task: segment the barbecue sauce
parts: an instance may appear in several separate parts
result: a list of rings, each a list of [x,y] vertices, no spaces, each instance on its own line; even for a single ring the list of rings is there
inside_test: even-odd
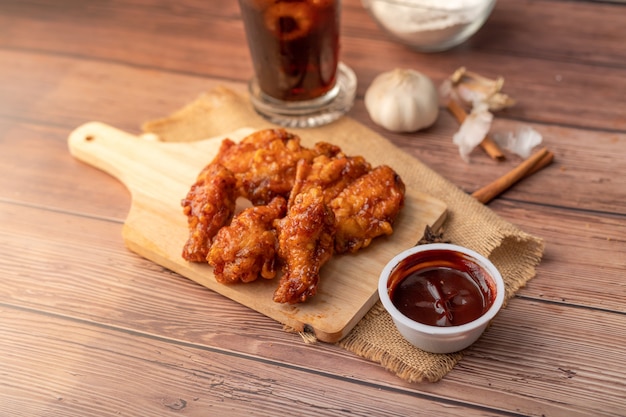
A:
[[[435,250],[414,254],[403,260],[394,268],[388,282],[388,290],[392,302],[401,313],[415,321],[428,325],[444,327],[461,325],[471,322],[485,313],[495,300],[495,284],[486,271],[462,253],[444,250]]]

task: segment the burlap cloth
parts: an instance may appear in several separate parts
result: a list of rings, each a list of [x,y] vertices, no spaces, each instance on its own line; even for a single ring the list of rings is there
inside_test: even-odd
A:
[[[289,129],[312,143],[322,140],[330,142],[341,138],[342,147],[348,155],[363,155],[375,165],[380,162],[381,154],[387,160],[392,160],[394,169],[400,174],[407,185],[419,187],[420,191],[427,193],[447,203],[448,213],[445,228],[445,238],[456,244],[468,247],[486,256],[499,268],[506,284],[506,300],[535,275],[535,268],[541,259],[544,247],[543,241],[522,231],[502,218],[416,159],[403,152],[381,136],[348,117],[329,125],[307,130]],[[390,317],[378,302],[347,336],[337,344],[360,356],[379,363],[401,378],[410,382],[425,381],[435,382],[444,377],[463,358],[463,352],[448,354],[430,354],[414,347],[404,340],[395,328]],[[242,127],[261,128],[272,126],[253,110],[245,94],[236,92],[225,87],[217,87],[171,115],[162,119],[146,122],[142,127],[144,132],[156,134],[162,141],[193,141],[226,134]]]

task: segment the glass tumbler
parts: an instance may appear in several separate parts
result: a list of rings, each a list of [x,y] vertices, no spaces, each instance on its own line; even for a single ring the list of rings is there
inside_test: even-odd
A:
[[[352,107],[356,89],[356,75],[347,65],[338,62],[341,0],[239,0],[240,8],[255,75],[249,84],[250,96],[256,111],[271,122],[288,127],[313,127],[329,123],[339,118]]]

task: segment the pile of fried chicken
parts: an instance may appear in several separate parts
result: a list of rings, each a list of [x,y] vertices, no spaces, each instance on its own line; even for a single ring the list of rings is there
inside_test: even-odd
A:
[[[181,204],[188,219],[189,237],[183,249],[182,257],[191,262],[207,262],[213,267],[216,280],[221,283],[251,282],[258,278],[273,279],[281,268],[282,272],[274,297],[274,302],[291,304],[305,301],[316,294],[321,267],[336,253],[352,253],[367,246],[378,236],[391,234],[394,221],[404,204],[405,186],[399,175],[385,164],[374,168],[361,156],[347,157],[338,146],[319,141],[313,148],[302,147],[300,137],[283,129],[267,129],[255,132],[238,143],[224,139],[217,155],[201,172]],[[236,213],[237,201],[241,197],[250,201],[252,205]]]

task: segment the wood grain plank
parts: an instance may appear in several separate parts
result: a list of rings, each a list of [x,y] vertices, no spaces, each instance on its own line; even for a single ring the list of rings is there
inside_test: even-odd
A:
[[[620,281],[620,258],[612,254],[626,253],[623,239],[626,196],[620,198],[620,192],[626,192],[626,187],[619,186],[626,176],[624,164],[615,164],[614,175],[610,176],[602,169],[617,152],[610,138],[606,137],[595,146],[588,146],[588,154],[579,153],[574,163],[560,162],[518,185],[505,196],[543,206],[516,206],[520,203],[490,204],[494,210],[522,228],[547,240],[547,254],[542,267],[553,262],[555,275],[563,277],[553,289],[545,287],[535,292],[556,301],[563,297],[558,294],[564,291],[574,297],[573,303],[586,305],[596,303],[622,312],[620,303],[600,286],[594,287],[591,298],[579,275],[615,286]],[[66,149],[66,138],[62,130],[29,125],[5,125],[0,136],[3,140],[3,151],[0,155],[0,168],[4,172],[12,172],[12,176],[0,176],[0,199],[24,205],[46,207],[56,210],[114,220],[120,225],[127,216],[130,205],[129,193],[121,184],[104,174],[73,159]],[[473,164],[469,166],[456,165],[455,178],[478,176],[484,171],[482,166]],[[428,149],[439,149],[439,156],[429,160],[431,166],[447,171],[455,169],[448,164],[436,165],[434,161],[447,158],[437,143],[428,143]],[[28,226],[29,222],[12,208],[10,216],[17,216],[17,224]],[[593,270],[601,262],[607,265],[606,275],[598,276]],[[556,200],[562,206],[571,206],[572,211],[550,209]],[[577,165],[578,169],[561,169],[569,165]],[[596,211],[606,211],[610,214],[596,216]],[[582,169],[585,165],[594,167],[588,170]],[[582,135],[578,144],[585,144]],[[604,152],[598,152],[604,146]]]
[[[508,118],[546,123],[593,127],[606,130],[626,130],[626,121],[619,109],[626,107],[626,99],[620,91],[626,91],[626,69],[618,51],[626,30],[619,18],[622,5],[596,5],[592,7],[580,2],[541,2],[540,9],[527,2],[498,2],[497,12],[487,23],[511,34],[474,39],[460,48],[461,63],[453,52],[424,55],[392,42],[379,31],[363,9],[353,0],[344,19],[369,27],[367,31],[346,28],[342,40],[342,58],[355,69],[359,80],[359,96],[363,95],[367,86],[381,71],[399,66],[410,66],[422,71],[439,83],[461,65],[489,76],[505,76],[507,92],[517,99],[519,104],[505,113]],[[232,4],[224,14],[231,17],[216,20],[214,25],[202,25],[202,12],[196,17],[183,15],[185,23],[179,22],[180,16],[170,16],[160,8],[128,9],[112,6],[108,13],[91,13],[86,9],[84,19],[78,19],[76,24],[68,25],[62,14],[54,14],[48,19],[30,18],[26,5],[19,14],[0,20],[10,35],[5,37],[5,48],[77,56],[90,60],[117,62],[145,68],[216,77],[229,81],[247,82],[252,73],[244,38],[241,22],[233,16]],[[546,26],[539,31],[551,39],[571,38],[567,45],[572,48],[580,44],[587,53],[579,54],[555,45],[551,52],[543,52],[551,44],[538,35],[532,43],[522,42],[517,37],[533,37],[537,32],[537,26]],[[115,41],[121,37],[134,47],[130,49],[117,47]],[[599,34],[588,33],[580,27],[591,27],[604,31]],[[219,35],[225,40],[219,43],[203,41]],[[175,37],[168,36],[177,21],[180,26]],[[564,8],[566,12],[563,19],[550,19]],[[486,45],[494,38],[499,43],[494,50]],[[377,59],[371,60],[370,51],[376,51]],[[139,24],[152,18],[157,23]],[[522,25],[521,21],[532,22],[530,27]],[[89,41],[88,48],[77,40]],[[515,24],[510,23],[510,16],[515,16]]]
[[[532,127],[544,137],[542,144],[555,153],[554,163],[533,176],[518,183],[501,196],[507,199],[549,206],[557,205],[574,209],[596,211],[621,215],[626,214],[626,206],[622,204],[626,196],[626,159],[621,156],[626,154],[626,133],[615,133],[505,120],[496,117],[491,131],[496,134],[505,134],[516,131],[522,127]],[[435,126],[428,131],[411,135],[393,134],[373,125],[366,120],[368,127],[389,138],[394,144],[420,160],[468,193],[472,192],[506,173],[523,161],[519,156],[506,152],[507,160],[503,162],[494,161],[478,148],[470,156],[471,160],[469,164],[462,161],[458,155],[458,149],[451,139],[458,128],[448,113],[441,113]],[[359,109],[354,109],[358,116],[362,120]]]
[[[15,46],[26,49],[37,48],[83,52],[79,43],[63,44],[65,32],[73,31],[95,41],[97,49],[91,51],[96,57],[113,40],[100,35],[104,32],[90,31],[95,25],[116,28],[118,34],[123,32],[129,39],[141,41],[141,32],[165,36],[175,34],[169,42],[185,44],[191,40],[193,49],[204,40],[220,35],[237,36],[233,41],[243,40],[239,9],[235,2],[203,2],[189,0],[173,3],[162,1],[94,1],[87,4],[70,4],[50,7],[43,2],[21,2],[17,0],[3,0],[3,7],[7,30],[29,30],[32,36],[11,40]],[[500,0],[482,30],[456,50],[478,50],[513,56],[540,56],[551,60],[591,62],[599,66],[623,66],[626,58],[620,36],[624,29],[620,15],[624,8],[623,4],[560,1]],[[391,40],[376,24],[359,0],[343,0],[342,36],[347,37]],[[236,33],[224,32],[229,26],[221,26],[220,22],[232,22],[238,24]],[[35,42],[37,36],[46,30],[57,35]],[[158,60],[156,48],[140,52]],[[187,61],[180,61],[177,65],[186,67]],[[210,19],[218,25],[205,25]],[[26,22],[31,22],[29,27],[20,27]],[[605,24],[599,26],[593,24],[600,21]]]
[[[73,291],[88,291],[95,300],[89,303],[94,308],[101,304],[96,300],[103,294],[108,294],[116,288],[94,272],[99,271],[107,278],[122,274],[125,285],[133,285],[136,280],[141,289],[146,279],[145,291],[150,292],[151,288],[171,284],[170,279],[181,279],[175,274],[169,273],[162,268],[131,253],[124,246],[121,234],[122,225],[119,223],[0,202],[3,224],[1,238],[2,252],[13,254],[6,259],[4,295],[10,299],[17,298],[34,307],[38,304],[38,297],[42,297],[44,307],[56,299],[62,300],[71,311],[80,311],[83,304],[81,294]],[[538,275],[519,293],[525,296],[562,304],[568,304],[619,313],[625,312],[622,300],[626,298],[626,288],[623,284],[624,258],[618,255],[626,252],[626,245],[623,219],[612,217],[590,216],[583,213],[574,214],[555,209],[536,210],[510,203],[501,203],[498,208],[503,216],[517,222],[520,227],[546,240],[546,256],[538,268]],[[46,282],[38,282],[37,276],[51,274],[57,279],[72,282],[72,286],[62,285],[60,289],[46,288]],[[26,283],[42,286],[42,290],[29,295]],[[114,307],[103,305],[101,316],[114,315]],[[141,309],[133,307],[132,303],[124,304],[125,308],[142,317]],[[126,300],[126,291],[121,288],[111,296]],[[174,289],[168,286],[162,292],[162,303]],[[57,260],[50,264],[38,262],[49,257]],[[94,283],[84,279],[94,276]],[[602,273],[598,274],[598,265],[602,265]]]
[[[495,55],[505,55],[522,62],[525,57],[537,57],[552,61],[575,61],[591,63],[597,66],[624,67],[626,56],[620,36],[623,32],[622,17],[626,4],[609,4],[609,2],[585,1],[572,2],[556,0],[498,0],[491,15],[480,30],[467,41],[449,51],[435,54],[416,54],[424,59],[431,59],[438,56],[457,55],[465,59],[471,59],[471,55],[477,52],[485,52]],[[391,42],[391,37],[378,27],[375,22],[366,12],[359,0],[343,0],[344,23],[341,31],[344,38],[365,38],[385,40]]]
[[[623,67],[626,60],[626,52],[619,34],[623,29],[623,15],[626,10],[626,4],[590,1],[569,2],[565,1],[540,1],[524,0],[522,1],[499,1],[488,21],[489,30],[479,31],[471,41],[473,45],[495,52],[517,56],[538,56],[547,60],[562,61],[576,60],[580,62],[591,63],[596,66]],[[603,22],[597,26],[595,22]]]
[[[453,416],[511,415],[485,406],[469,408],[449,403],[433,396],[422,396],[418,411],[413,408],[414,397],[409,393],[370,384],[362,384],[351,380],[295,367],[285,367],[271,361],[260,361],[246,355],[229,353],[189,343],[171,341],[134,332],[93,325],[89,323],[15,309],[2,308],[0,335],[4,343],[0,344],[0,401],[3,405],[3,413],[14,416],[40,416],[57,415],[82,417],[88,415],[168,415],[179,413],[190,416],[222,415],[237,416],[255,415],[352,416],[386,415],[401,416],[410,411],[412,415],[426,416],[443,414]]]
[[[32,54],[0,51],[0,61],[8,65],[0,65],[0,75],[4,81],[0,86],[0,94],[9,98],[10,106],[2,106],[0,114],[8,118],[26,114],[35,123],[60,124],[70,130],[89,120],[116,121],[116,127],[136,133],[143,121],[169,114],[196,98],[199,94],[217,85],[220,81],[207,81],[196,77],[172,74],[160,75],[156,71],[126,67],[121,65],[79,61],[69,58],[47,58],[46,65],[40,65]],[[626,133],[612,133],[511,121],[497,115],[493,130],[502,133],[513,131],[524,125],[533,127],[544,136],[544,142],[556,155],[556,163],[529,181],[521,182],[508,196],[550,205],[554,200],[554,193],[563,191],[564,204],[572,207],[619,213],[626,213],[626,170],[624,159],[615,157],[626,153]],[[415,134],[393,134],[373,125],[360,100],[350,114],[430,166],[462,188],[470,192],[491,181],[520,161],[513,156],[505,164],[497,164],[477,151],[472,156],[472,164],[463,164],[451,139],[458,126],[454,119],[443,110],[436,124],[429,130]],[[20,146],[18,138],[12,134],[5,141]],[[31,78],[43,80],[41,86],[31,86]],[[546,187],[532,186],[540,179],[546,182]],[[614,175],[610,177],[606,175],[608,166]],[[16,67],[8,64],[16,61],[22,64]],[[230,85],[234,88],[243,88],[242,84]],[[587,188],[583,191],[579,184],[585,184]],[[24,77],[29,72],[33,77]]]
[[[529,208],[518,202],[499,202],[493,205],[497,213],[515,223],[523,229],[536,236],[542,237],[546,242],[546,248],[543,260],[538,267],[538,278],[531,280],[526,287],[521,290],[522,295],[564,304],[584,306],[596,309],[626,313],[626,307],[623,302],[626,298],[626,285],[623,280],[626,264],[626,224],[624,215],[596,215],[583,212],[561,210],[553,207]]]
[[[551,410],[550,415],[574,415],[582,411],[616,409],[623,404],[624,383],[614,377],[608,385],[594,387],[592,380],[607,378],[606,369],[619,369],[626,316],[609,312],[520,299],[513,299],[482,339],[470,349],[466,358],[439,384],[406,384],[377,365],[368,364],[333,345],[304,345],[297,335],[283,332],[275,322],[188,281],[124,250],[116,224],[51,213],[34,217],[32,209],[15,208],[10,214],[12,230],[0,232],[0,249],[5,253],[11,250],[16,254],[6,265],[0,295],[5,307],[42,311],[49,315],[66,317],[120,331],[130,330],[155,337],[189,343],[271,359],[288,367],[295,366],[315,372],[337,373],[364,381],[418,393],[428,392],[438,397],[459,399],[477,405],[538,415],[540,410]],[[567,383],[567,390],[576,394],[564,401],[561,397],[561,388],[536,399],[532,393],[553,389],[560,382]],[[573,370],[579,377],[571,381],[560,368]],[[541,272],[531,283],[548,279],[550,274]],[[597,332],[590,338],[579,337],[591,331]],[[40,218],[29,227],[23,223]],[[490,393],[488,397],[480,394],[484,389]],[[55,259],[43,263],[39,259]],[[7,214],[6,205],[0,205]]]
[[[86,165],[72,157],[67,150],[67,130],[61,128],[11,122],[0,118],[0,172],[4,173],[0,178],[0,200],[16,202],[18,204],[43,206],[51,210],[60,210],[68,212],[76,212],[120,222],[128,213],[130,205],[130,194],[123,184],[117,181],[111,181],[110,176],[97,170],[85,169]],[[76,181],[80,178],[86,182]]]
[[[24,302],[32,307],[54,305],[55,300],[75,314],[81,311],[87,292],[94,299],[87,304],[102,317],[117,317],[119,325],[125,319],[146,320],[154,313],[141,313],[147,308],[136,304],[131,294],[138,290],[138,297],[152,298],[147,304],[153,308],[161,303],[165,305],[179,300],[169,300],[182,279],[125,250],[120,234],[121,224],[92,220],[88,222],[80,217],[3,204],[3,217],[12,219],[3,230],[3,252],[15,253],[11,267],[5,268],[6,297]],[[600,290],[587,297],[587,306],[595,306],[589,302],[595,298],[598,308],[607,309],[606,303],[612,301],[614,311],[623,311],[618,290],[621,264],[612,254],[622,251],[625,242],[598,237],[593,246],[598,246],[597,251],[581,259],[575,267],[579,274],[567,274],[567,268],[574,262],[579,251],[564,249],[552,262],[548,260],[540,265],[540,275],[529,283],[530,288],[543,282],[552,289],[552,301],[562,301],[563,294],[568,294],[564,304],[572,301],[570,289],[580,292],[579,299],[585,292],[584,286],[576,290],[575,284],[585,273],[590,276],[595,268],[595,261],[602,260],[603,253],[608,254],[606,274],[596,277],[600,288],[604,283],[615,287],[609,292]],[[509,214],[517,218],[527,217],[529,224],[554,224],[563,214],[556,211],[553,217],[546,217],[532,211],[524,213],[518,208],[509,208]],[[198,297],[199,301],[189,308],[201,310],[194,327],[204,327],[204,310],[209,308],[213,314],[225,315],[202,304],[203,290],[194,290],[190,302]],[[615,223],[608,221],[604,232],[622,235]],[[581,233],[587,232],[589,237],[599,234],[598,230],[582,227]],[[37,261],[51,255],[57,262],[42,264]],[[39,283],[37,277],[47,275],[50,279]],[[129,311],[128,317],[119,316],[118,308],[122,311]],[[163,313],[167,316],[179,314],[175,310]],[[98,278],[96,271],[112,280]],[[553,246],[566,245],[568,241],[563,241]],[[98,300],[104,296],[111,296],[109,300]],[[614,246],[602,246],[603,241]],[[213,333],[220,334],[222,327]],[[58,232],[60,225],[64,233]],[[123,301],[121,305],[114,304]]]
[[[488,386],[484,389],[495,389],[514,394],[517,399],[529,402],[521,410],[525,413],[539,415],[566,415],[570,412],[585,415],[607,415],[620,416],[626,408],[626,386],[620,371],[626,334],[624,327],[626,320],[624,315],[608,315],[604,312],[585,309],[568,308],[537,302],[524,302],[513,300],[488,331],[489,340],[482,340],[469,351],[453,376],[468,383],[478,378]],[[563,407],[560,411],[541,409],[546,406],[533,403],[540,396],[556,408]]]
[[[516,105],[497,114],[501,118],[546,124],[551,124],[611,131],[625,131],[626,123],[620,109],[626,107],[626,99],[618,91],[624,91],[624,68],[606,68],[570,61],[549,61],[533,56],[514,58],[476,50],[462,58],[445,54],[423,57],[399,45],[376,39],[345,38],[344,43],[344,61],[354,68],[358,81],[358,95],[362,95],[377,75],[397,67],[415,69],[427,75],[438,85],[461,66],[491,78],[501,76],[505,78],[504,91],[518,101]],[[384,66],[376,64],[361,51],[368,49],[377,51],[377,60],[384,62]]]
[[[381,367],[330,344],[305,345],[297,335],[284,332],[275,322],[126,251],[120,232],[131,199],[121,183],[70,158],[64,143],[70,131],[87,120],[101,120],[131,132],[138,132],[141,122],[170,113],[220,83],[243,90],[251,72],[236,1],[98,0],[90,1],[0,0],[0,274],[0,401],[3,411],[16,416],[154,414],[220,415],[293,414],[295,403],[303,415],[448,415],[621,416],[626,408],[623,358],[626,288],[623,284],[626,201],[625,173],[626,134],[626,64],[624,2],[499,0],[491,18],[473,38],[453,50],[437,54],[420,54],[391,41],[367,15],[359,0],[343,0],[342,59],[355,69],[359,78],[358,99],[350,114],[470,193],[495,178],[516,162],[516,158],[499,165],[477,152],[469,165],[460,162],[451,139],[457,124],[444,111],[434,127],[417,134],[390,134],[371,124],[361,98],[374,76],[395,66],[420,69],[438,83],[461,65],[489,76],[505,76],[505,90],[518,100],[518,105],[496,116],[496,128],[508,130],[527,123],[540,131],[557,160],[551,167],[517,185],[489,206],[528,232],[546,238],[547,250],[536,277],[512,299],[482,339],[469,349],[461,363],[438,384],[407,384]]]
[[[0,116],[10,120],[31,121],[38,124],[43,122],[67,129],[65,136],[76,127],[90,120],[100,120],[104,122],[116,121],[116,127],[138,134],[143,121],[162,117],[180,108],[203,93],[219,85],[223,85],[244,91],[244,83],[234,83],[221,79],[211,80],[195,76],[164,73],[154,69],[136,68],[121,64],[84,60],[72,57],[47,56],[29,52],[0,50],[0,76],[5,77],[0,85],[0,93],[4,98],[0,103]]]
[[[125,62],[132,65],[155,67],[179,72],[201,74],[220,72],[221,77],[228,78],[229,74],[240,69],[251,70],[248,51],[240,46],[245,44],[243,25],[238,17],[238,7],[236,2],[205,2],[202,6],[196,2],[178,2],[174,5],[165,3],[141,2],[129,3],[125,2],[92,1],[88,3],[66,2],[54,7],[34,3],[9,2],[6,13],[0,14],[0,22],[6,35],[0,38],[0,47],[24,50],[32,50],[116,62]],[[119,48],[119,42],[123,39],[128,48]],[[222,42],[208,42],[219,37]],[[220,11],[219,18],[215,18],[216,9]],[[225,62],[223,56],[229,56]]]

